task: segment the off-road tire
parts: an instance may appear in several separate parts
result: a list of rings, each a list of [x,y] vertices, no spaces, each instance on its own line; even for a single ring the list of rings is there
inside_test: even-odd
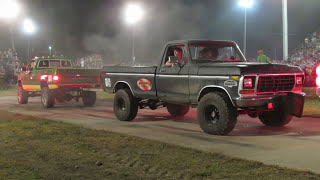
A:
[[[281,105],[280,108],[274,111],[269,111],[260,113],[259,118],[261,122],[267,126],[283,126],[289,123],[292,119],[292,115],[289,115],[287,108],[283,105]]]
[[[56,90],[55,93],[55,103],[63,103],[65,101],[64,98],[65,95],[63,91]]]
[[[256,118],[260,115],[257,113],[248,113],[248,116],[252,118]]]
[[[18,86],[17,95],[18,103],[21,104],[27,104],[28,102],[28,92],[24,90],[22,86],[20,86],[22,85]]]
[[[54,106],[55,100],[55,95],[53,90],[51,90],[47,87],[43,87],[41,93],[41,101],[43,105],[44,108],[52,108]]]
[[[84,105],[87,106],[93,106],[95,104],[96,100],[96,92],[92,91],[82,91],[82,100]]]
[[[185,105],[181,105],[168,103],[166,106],[167,106],[167,109],[170,114],[175,117],[178,116],[183,116],[188,113],[188,112],[190,108],[190,106]]]
[[[121,89],[117,91],[114,97],[113,107],[116,117],[121,121],[129,121],[133,120],[136,116],[138,111],[138,100],[134,97],[129,89]]]
[[[203,96],[200,101],[198,107],[197,118],[201,128],[205,133],[216,135],[226,135],[234,129],[237,119],[238,114],[236,108],[232,104],[227,95],[223,93],[216,92],[212,92]]]

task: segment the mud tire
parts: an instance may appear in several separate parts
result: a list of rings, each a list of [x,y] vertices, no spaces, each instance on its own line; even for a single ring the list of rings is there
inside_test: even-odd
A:
[[[116,117],[121,121],[129,121],[133,120],[136,116],[138,111],[138,100],[134,97],[129,89],[121,89],[117,91],[114,97],[113,107]]]
[[[223,94],[225,93],[214,92],[206,94],[202,97],[199,103],[198,107],[198,111],[197,118],[201,128],[204,132],[209,134],[216,135],[226,135],[231,132],[234,128],[237,120],[237,110],[232,104],[227,95]]]
[[[168,103],[167,105],[167,109],[170,114],[175,117],[178,116],[183,116],[188,113],[188,112],[190,108],[190,106],[185,105],[181,105]]]
[[[290,116],[287,109],[283,104],[280,108],[275,111],[263,112],[259,115],[259,118],[261,122],[267,126],[283,126],[289,123],[292,119],[293,118],[291,114]]]
[[[53,107],[55,102],[55,98],[54,91],[49,89],[48,87],[43,87],[41,93],[41,101],[42,103],[44,108],[51,108]]]
[[[28,92],[24,90],[22,86],[18,86],[17,95],[18,103],[21,104],[27,104],[28,102]]]
[[[93,106],[95,104],[96,100],[96,92],[92,91],[82,91],[82,100],[84,105],[87,106]]]

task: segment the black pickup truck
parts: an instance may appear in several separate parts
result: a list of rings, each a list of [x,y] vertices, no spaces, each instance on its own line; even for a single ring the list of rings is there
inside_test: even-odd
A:
[[[101,78],[104,91],[115,93],[113,106],[116,117],[123,121],[129,121],[135,118],[138,110],[147,107],[153,110],[164,106],[172,116],[183,116],[188,112],[190,107],[197,107],[197,119],[203,131],[210,134],[225,135],[232,131],[236,123],[238,114],[247,114],[251,117],[259,117],[262,123],[268,126],[282,126],[290,122],[293,116],[302,117],[305,95],[302,91],[304,75],[299,67],[279,64],[259,63],[247,62],[236,43],[231,41],[191,40],[171,41],[165,45],[158,66],[146,67],[138,67],[104,66],[102,70]]]

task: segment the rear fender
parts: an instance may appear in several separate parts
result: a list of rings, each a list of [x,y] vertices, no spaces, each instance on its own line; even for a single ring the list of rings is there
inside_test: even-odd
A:
[[[113,89],[113,93],[116,93],[119,89],[123,89],[126,88],[130,89],[131,93],[135,96],[133,91],[132,90],[131,86],[125,81],[117,81],[114,85]]]

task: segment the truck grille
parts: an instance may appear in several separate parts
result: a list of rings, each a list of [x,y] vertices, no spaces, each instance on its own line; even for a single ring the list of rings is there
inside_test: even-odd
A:
[[[258,80],[257,92],[270,92],[287,91],[291,91],[293,88],[295,84],[295,76],[293,75],[274,75],[272,76],[260,76]]]

